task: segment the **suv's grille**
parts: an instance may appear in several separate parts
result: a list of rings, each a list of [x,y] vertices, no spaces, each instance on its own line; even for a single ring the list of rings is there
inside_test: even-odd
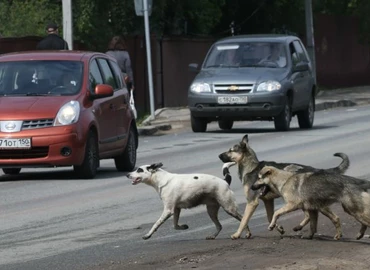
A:
[[[254,85],[252,84],[215,84],[214,87],[214,89],[216,93],[229,94],[237,94],[248,93],[252,91]]]
[[[27,120],[23,121],[22,130],[29,129],[35,129],[40,128],[49,127],[53,125],[53,119],[41,119],[37,120]]]
[[[0,159],[20,159],[37,158],[47,157],[49,151],[49,147],[33,147],[30,149],[12,149],[0,150]]]

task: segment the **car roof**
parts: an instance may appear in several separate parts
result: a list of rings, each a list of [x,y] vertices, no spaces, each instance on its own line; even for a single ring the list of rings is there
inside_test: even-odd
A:
[[[279,34],[255,34],[253,35],[240,35],[232,36],[221,39],[216,42],[216,44],[234,42],[243,42],[247,41],[254,42],[260,41],[259,42],[263,41],[264,42],[291,42],[289,41],[300,39],[296,36]]]
[[[103,56],[107,57],[107,55],[102,53],[97,52],[83,51],[73,51],[67,50],[65,51],[29,51],[9,53],[0,55],[0,62],[15,61],[41,60],[61,60],[80,61],[91,58],[92,56],[97,55]]]

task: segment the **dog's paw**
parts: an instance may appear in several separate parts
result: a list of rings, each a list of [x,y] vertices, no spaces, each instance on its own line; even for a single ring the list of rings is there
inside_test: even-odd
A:
[[[275,228],[276,224],[270,224],[268,228],[269,231],[271,231]]]
[[[231,239],[235,240],[240,238],[240,235],[235,233],[236,234],[231,235]]]
[[[177,230],[186,230],[190,227],[188,225],[184,224],[182,225],[178,225],[174,228]]]
[[[248,234],[247,232],[245,237],[246,239],[250,239],[252,236],[253,235],[249,232]]]
[[[285,231],[283,227],[279,225],[278,226],[277,224],[276,229],[281,235],[285,234]]]
[[[152,235],[144,235],[142,238],[145,240],[149,239],[151,236]]]
[[[362,233],[358,233],[356,237],[356,240],[358,240],[362,238],[363,238],[364,234]]]
[[[208,237],[207,235],[206,240],[214,240],[216,237],[213,235],[209,236]]]
[[[293,230],[293,231],[298,232],[296,231],[301,231],[303,228],[303,226],[299,225],[298,225],[294,227]]]
[[[334,236],[334,240],[338,240],[342,237],[342,233],[339,233]]]

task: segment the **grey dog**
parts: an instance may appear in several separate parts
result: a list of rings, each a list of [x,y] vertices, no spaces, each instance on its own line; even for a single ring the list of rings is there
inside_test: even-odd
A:
[[[127,177],[132,180],[133,185],[144,183],[154,188],[158,193],[163,203],[164,208],[161,216],[154,224],[151,229],[143,238],[145,240],[151,237],[152,235],[169,217],[174,216],[174,228],[177,230],[184,230],[189,228],[186,224],[180,225],[178,223],[181,209],[194,207],[202,204],[206,205],[208,214],[216,227],[216,232],[205,239],[215,239],[221,230],[222,227],[218,219],[218,212],[221,207],[231,216],[241,221],[242,217],[237,210],[237,204],[233,192],[229,187],[228,181],[231,181],[227,168],[234,163],[228,163],[223,166],[223,169],[228,176],[225,180],[212,175],[196,173],[188,174],[177,174],[168,172],[162,169],[163,163],[156,163],[154,164],[141,166],[135,171],[128,174]],[[245,229],[249,232],[249,227]]]
[[[242,139],[240,143],[235,145],[227,151],[219,155],[219,157],[224,163],[235,162],[238,167],[238,174],[243,186],[244,191],[247,201],[247,203],[243,217],[238,229],[232,236],[232,239],[240,238],[241,234],[251,218],[259,203],[260,198],[264,203],[268,220],[270,223],[274,212],[274,199],[280,197],[280,195],[270,191],[265,187],[261,192],[251,190],[251,186],[257,181],[259,172],[264,166],[268,165],[283,169],[287,167],[296,172],[307,172],[318,171],[319,169],[313,167],[295,163],[281,163],[270,161],[259,161],[253,149],[249,146],[248,135],[245,135]],[[343,159],[339,166],[332,168],[326,169],[326,171],[334,173],[345,173],[349,166],[350,165],[348,156],[343,153],[337,153],[333,155]],[[297,231],[302,229],[310,221],[309,217],[309,213],[306,213],[303,221],[297,226],[293,230]],[[276,226],[276,229],[282,234],[285,232],[282,226]],[[246,237],[249,238],[252,234],[247,234]]]
[[[344,175],[329,173],[323,170],[314,172],[298,173],[281,170],[271,166],[266,166],[259,172],[259,178],[252,186],[253,191],[267,185],[276,193],[282,196],[286,204],[274,213],[273,217],[269,226],[270,231],[276,226],[276,222],[279,217],[287,213],[300,209],[306,210],[310,213],[311,225],[311,229],[309,237],[311,239],[316,231],[317,221],[317,216],[311,214],[314,211],[319,211],[328,216],[335,225],[337,231],[335,239],[339,239],[342,235],[339,219],[332,213],[328,207],[333,203],[340,202],[345,212],[351,215],[362,224],[360,231],[356,238],[358,239],[362,238],[368,226],[370,226],[370,194],[365,190],[370,189],[370,181],[360,179]]]

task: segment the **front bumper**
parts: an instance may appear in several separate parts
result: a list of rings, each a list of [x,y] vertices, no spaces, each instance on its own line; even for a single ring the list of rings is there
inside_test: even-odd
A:
[[[0,138],[31,138],[32,142],[32,147],[29,149],[0,149],[0,168],[13,167],[39,167],[62,166],[80,165],[83,161],[85,150],[85,138],[81,136],[72,128],[53,127],[51,128],[45,128],[43,134],[41,135],[40,129],[31,131],[14,133],[15,134],[4,133],[0,133]],[[67,146],[71,151],[70,155],[66,156],[62,155],[62,149],[66,149]],[[54,132],[50,132],[46,129],[54,129]],[[50,135],[46,135],[46,133],[53,133]],[[60,131],[58,135],[58,130]]]
[[[220,95],[216,94],[197,94],[189,93],[188,98],[188,106],[193,116],[215,119],[225,117],[237,120],[246,120],[269,119],[278,115],[284,108],[285,97],[284,93],[269,93],[247,94],[248,98],[248,104],[218,104],[217,100]]]

